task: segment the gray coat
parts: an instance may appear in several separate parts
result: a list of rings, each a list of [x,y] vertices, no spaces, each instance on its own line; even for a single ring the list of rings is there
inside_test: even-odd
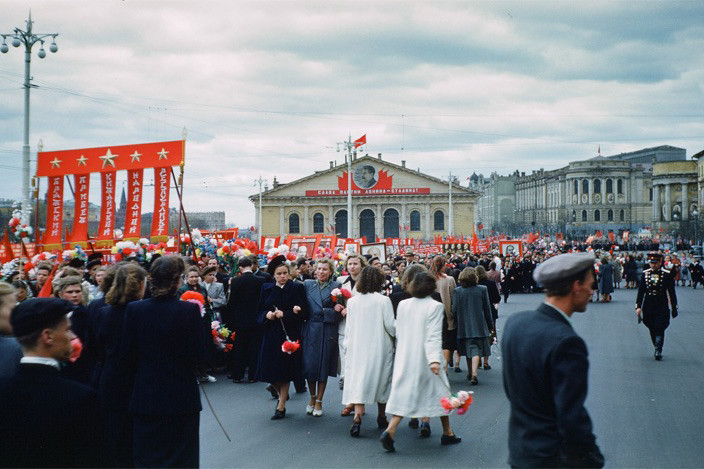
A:
[[[333,289],[340,288],[340,283],[336,281],[329,282],[322,290],[316,280],[304,280],[304,286],[308,305],[309,317],[302,327],[303,377],[308,380],[315,381],[327,381],[328,376],[336,376],[338,368],[338,323],[342,318],[341,314],[334,310],[335,304],[332,300],[331,293]]]
[[[485,286],[479,285],[467,287],[459,287],[454,290],[452,302],[452,314],[456,321],[457,339],[471,338],[484,338],[490,336],[490,331],[493,327],[493,321],[491,313],[488,290]]]

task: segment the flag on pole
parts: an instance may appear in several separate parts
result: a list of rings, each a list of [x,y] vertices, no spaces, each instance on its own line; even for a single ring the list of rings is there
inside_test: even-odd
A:
[[[354,144],[354,148],[357,148],[361,146],[366,144],[366,134],[363,135],[363,136],[353,142]]]
[[[7,230],[5,230],[2,240],[2,243],[4,247],[4,256],[0,261],[3,263],[11,262],[14,258],[14,252],[12,248]]]

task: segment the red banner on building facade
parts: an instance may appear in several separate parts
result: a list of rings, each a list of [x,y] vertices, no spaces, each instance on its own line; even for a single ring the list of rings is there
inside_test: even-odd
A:
[[[88,200],[89,184],[90,179],[88,174],[82,174],[80,175],[74,175],[74,214],[73,225],[70,242],[83,242],[87,241],[88,235],[89,204]]]
[[[141,229],[141,210],[143,186],[143,170],[138,169],[128,171],[127,190],[127,209],[124,229],[123,234],[124,239],[139,238]]]
[[[48,177],[49,185],[47,195],[47,226],[44,241],[46,245],[61,245],[62,239],[63,207],[63,191],[64,187],[63,180],[63,176]]]
[[[102,190],[100,223],[97,238],[99,240],[112,240],[114,236],[115,198],[115,193],[116,171],[101,173],[101,186]]]
[[[170,190],[170,167],[163,167],[161,168],[155,168],[154,185],[154,206],[151,233],[152,241],[165,241],[168,237],[169,194]],[[163,239],[154,239],[154,237],[163,237]]]

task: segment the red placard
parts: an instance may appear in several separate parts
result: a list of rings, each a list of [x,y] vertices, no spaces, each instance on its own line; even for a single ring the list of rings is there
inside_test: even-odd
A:
[[[180,165],[183,160],[185,141],[178,141],[160,142],[80,149],[45,152],[38,152],[37,177],[73,174],[85,174],[95,172],[106,172],[147,168],[154,167],[168,167]]]
[[[78,174],[74,176],[74,214],[73,227],[71,235],[70,242],[85,242],[88,237],[88,232],[89,204],[88,200],[89,184],[90,178],[88,174]]]
[[[142,169],[128,171],[128,175],[127,184],[128,188],[127,193],[127,210],[124,230],[123,235],[125,239],[136,238],[140,238],[141,226],[141,210],[143,186],[143,171]]]
[[[64,187],[63,180],[63,176],[48,177],[49,188],[48,186],[47,200],[48,204],[47,211],[47,227],[44,242],[47,245],[61,245],[62,239],[63,207],[63,193]]]
[[[151,238],[162,238],[153,240],[165,241],[168,237],[169,203],[170,182],[169,178],[170,174],[170,167],[154,168],[155,175],[154,178],[154,205],[151,234]]]
[[[115,209],[116,173],[113,171],[101,173],[101,186],[102,190],[101,199],[101,214],[97,240],[112,240],[114,236],[114,225]]]

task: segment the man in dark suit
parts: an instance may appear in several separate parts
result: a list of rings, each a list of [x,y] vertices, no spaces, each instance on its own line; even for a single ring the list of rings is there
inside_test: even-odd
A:
[[[654,358],[659,362],[662,358],[662,350],[664,343],[665,332],[670,322],[670,315],[675,319],[678,315],[677,297],[675,290],[675,283],[672,275],[669,270],[662,268],[662,255],[658,252],[652,252],[648,254],[649,268],[643,271],[639,284],[635,308],[639,323],[643,322],[649,330],[654,348]]]
[[[257,320],[257,307],[262,286],[266,281],[264,277],[255,275],[252,271],[252,259],[248,257],[243,257],[237,262],[241,275],[233,278],[230,283],[229,300],[222,314],[223,322],[234,330],[236,335],[230,361],[231,373],[230,377],[235,382],[239,382],[243,379],[246,370],[249,382],[254,382],[257,369],[257,363],[261,345],[262,333]]]
[[[584,312],[591,296],[594,256],[590,254],[576,253],[555,256],[541,264],[535,271],[535,281],[547,290],[546,301],[536,310],[519,313],[508,319],[504,329],[502,344],[504,359],[503,375],[505,391],[511,406],[509,425],[509,464],[513,467],[604,467],[604,458],[596,443],[590,418],[584,406],[588,385],[588,354],[585,342],[571,327],[573,312]]]
[[[67,316],[73,309],[73,305],[67,301],[56,298],[29,299],[14,309],[11,316],[11,324],[24,353],[17,374],[0,385],[0,467],[98,467],[104,464],[101,458],[103,444],[98,399],[96,394],[91,388],[60,376],[59,372],[60,362],[69,359],[72,353],[72,340],[76,337],[71,330],[71,323]]]

